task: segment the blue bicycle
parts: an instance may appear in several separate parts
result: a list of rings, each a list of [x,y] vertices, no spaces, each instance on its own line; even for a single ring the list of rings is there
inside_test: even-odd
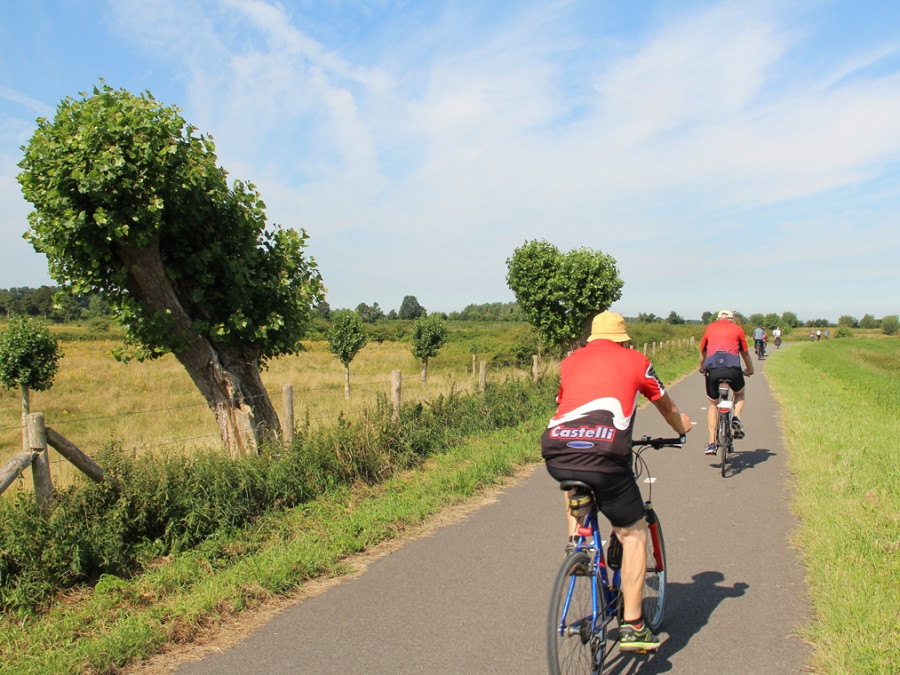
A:
[[[591,498],[590,510],[583,525],[578,530],[578,539],[573,551],[567,555],[557,575],[550,602],[547,624],[547,643],[546,650],[549,672],[553,675],[564,673],[601,673],[605,662],[618,641],[618,626],[623,620],[623,601],[620,584],[621,545],[611,533],[608,554],[604,555],[603,542],[599,528],[597,502],[589,486],[579,481],[561,481],[560,489],[575,491]],[[647,550],[647,571],[644,584],[643,617],[652,632],[657,633],[663,621],[666,596],[666,558],[662,528],[648,495],[645,510],[649,531]],[[681,447],[686,437],[671,439],[643,437],[632,442],[636,478],[650,471],[641,455],[646,448]]]

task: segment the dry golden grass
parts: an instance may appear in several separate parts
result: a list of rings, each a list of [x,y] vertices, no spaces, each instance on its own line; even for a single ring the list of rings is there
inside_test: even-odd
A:
[[[125,450],[137,452],[183,452],[204,447],[220,447],[219,430],[205,402],[181,365],[170,355],[148,362],[119,363],[112,359],[109,352],[121,344],[117,340],[62,341],[63,359],[51,390],[31,393],[31,411],[44,413],[45,422],[90,455],[111,442],[119,443]],[[352,416],[373,405],[379,392],[390,396],[390,371],[401,370],[404,402],[426,400],[451,391],[469,390],[478,383],[472,374],[471,355],[449,345],[430,363],[426,387],[421,385],[421,368],[407,343],[369,343],[350,364],[351,398],[344,399],[344,368],[323,341],[303,343],[307,351],[272,361],[261,375],[276,409],[282,416],[282,388],[286,383],[293,387],[295,425],[331,423],[341,415]],[[0,389],[0,466],[21,450],[21,398],[19,392]],[[70,483],[75,470],[51,448],[51,470],[56,486]],[[29,470],[6,493],[32,489]],[[489,378],[513,373],[490,371]]]

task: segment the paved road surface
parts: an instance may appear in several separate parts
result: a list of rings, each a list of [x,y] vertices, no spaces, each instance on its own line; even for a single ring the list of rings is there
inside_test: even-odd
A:
[[[563,555],[564,517],[562,494],[540,465],[525,480],[501,493],[497,501],[378,560],[361,575],[283,611],[235,648],[177,667],[178,675],[265,673],[545,673],[544,624],[551,583]],[[790,514],[786,454],[779,428],[779,412],[759,367],[750,379],[744,421],[748,436],[737,443],[736,473],[722,479],[715,458],[704,456],[706,400],[700,375],[695,373],[669,390],[681,409],[699,422],[684,449],[647,450],[653,475],[653,499],[663,524],[669,565],[669,594],[661,648],[654,656],[620,656],[613,673],[804,673],[808,650],[794,632],[808,617],[802,569],[787,539],[796,522]],[[654,408],[646,408],[638,414],[636,434],[672,435]]]

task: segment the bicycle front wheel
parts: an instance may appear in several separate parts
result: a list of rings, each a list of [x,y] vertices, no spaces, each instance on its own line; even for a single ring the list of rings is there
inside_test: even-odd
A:
[[[647,568],[645,576],[643,604],[642,608],[643,618],[653,633],[657,633],[663,621],[665,608],[667,581],[666,554],[662,528],[658,516],[651,506],[647,506],[647,518],[649,530],[647,545]]]
[[[546,652],[549,671],[552,675],[600,672],[606,653],[606,622],[603,617],[603,595],[598,588],[596,609],[594,601],[597,579],[593,572],[592,557],[588,552],[578,552],[568,556],[559,570],[551,596],[547,622],[547,639]]]

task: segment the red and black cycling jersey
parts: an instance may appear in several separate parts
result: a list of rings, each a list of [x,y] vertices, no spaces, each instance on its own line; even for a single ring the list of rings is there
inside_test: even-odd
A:
[[[707,327],[701,340],[700,351],[707,353],[703,365],[704,370],[713,368],[734,367],[741,368],[740,353],[748,351],[746,336],[742,328],[726,319],[721,319],[710,323]]]
[[[549,466],[561,469],[615,473],[629,470],[631,463],[631,440],[638,398],[641,393],[650,401],[657,401],[666,392],[648,359],[641,353],[609,340],[595,340],[571,354],[560,365],[561,384],[557,399],[558,409],[542,436],[542,455]]]

